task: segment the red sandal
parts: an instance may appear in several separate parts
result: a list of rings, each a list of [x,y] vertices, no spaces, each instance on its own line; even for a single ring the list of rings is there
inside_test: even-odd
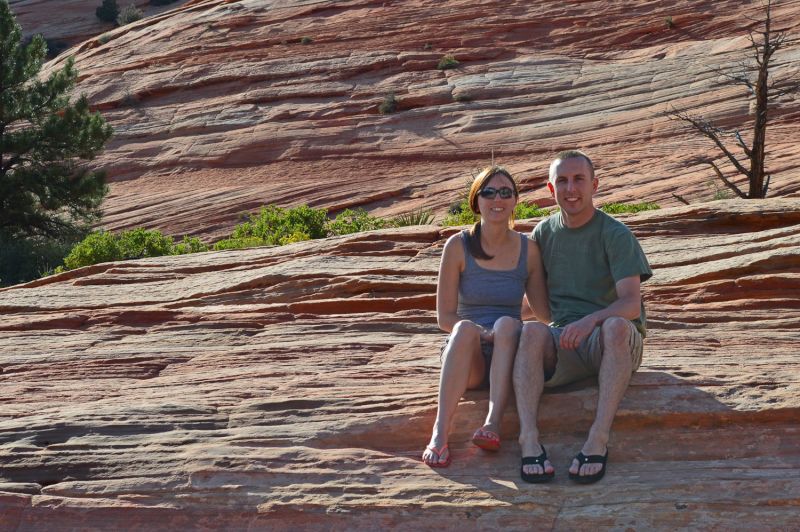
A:
[[[481,448],[488,451],[498,451],[500,448],[500,438],[495,432],[481,428],[478,428],[472,436],[472,443]]]
[[[430,467],[437,468],[442,468],[450,466],[452,456],[449,450],[447,442],[441,448],[437,448],[430,444],[426,448],[426,450],[429,450],[436,454],[437,461],[433,462],[431,461],[427,461],[423,458],[423,462]],[[445,461],[441,462],[438,460],[446,449],[448,451],[448,455]]]

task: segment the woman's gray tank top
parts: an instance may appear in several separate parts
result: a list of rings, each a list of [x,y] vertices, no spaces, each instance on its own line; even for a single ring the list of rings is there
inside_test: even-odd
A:
[[[512,270],[491,270],[481,267],[469,252],[467,244],[467,230],[461,233],[465,256],[465,268],[460,277],[457,313],[460,318],[469,320],[490,329],[496,320],[503,316],[510,316],[520,320],[521,305],[527,280],[527,250],[528,238],[520,233],[521,243],[520,254],[516,268]]]

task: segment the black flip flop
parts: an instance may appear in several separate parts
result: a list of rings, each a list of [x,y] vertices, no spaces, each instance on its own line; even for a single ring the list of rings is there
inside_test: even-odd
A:
[[[578,471],[580,471],[581,466],[588,463],[598,463],[602,464],[601,470],[592,475],[584,475],[582,476],[578,473],[569,472],[569,478],[579,483],[586,484],[590,484],[598,481],[603,478],[606,471],[606,465],[608,457],[608,449],[606,449],[605,455],[591,455],[587,456],[580,452],[574,457],[579,463]]]
[[[529,483],[541,483],[549,481],[554,478],[554,471],[550,473],[543,472],[542,474],[530,473],[525,473],[522,466],[520,470],[522,480]],[[540,465],[544,471],[544,462],[548,459],[544,446],[542,446],[542,453],[535,457],[530,456],[526,457],[522,457],[521,465]]]

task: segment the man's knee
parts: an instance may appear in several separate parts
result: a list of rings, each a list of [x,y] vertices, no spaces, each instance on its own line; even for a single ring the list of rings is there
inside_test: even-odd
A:
[[[601,326],[601,331],[604,357],[608,350],[621,355],[624,354],[630,355],[631,344],[631,338],[636,332],[632,324],[629,320],[618,317],[613,317],[605,320]]]
[[[541,322],[527,322],[522,326],[522,330],[520,336],[520,345],[523,346],[540,347],[548,341],[550,341],[552,337],[549,327]]]

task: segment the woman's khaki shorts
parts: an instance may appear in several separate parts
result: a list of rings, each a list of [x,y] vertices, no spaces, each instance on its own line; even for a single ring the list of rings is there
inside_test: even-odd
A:
[[[602,354],[601,329],[597,326],[590,335],[574,350],[566,350],[559,348],[560,336],[564,328],[551,327],[550,330],[557,353],[557,363],[554,374],[544,384],[547,388],[560,386],[581,380],[599,373]],[[632,371],[636,371],[641,364],[643,349],[643,338],[632,322],[628,322],[631,330],[629,347],[632,359]]]

